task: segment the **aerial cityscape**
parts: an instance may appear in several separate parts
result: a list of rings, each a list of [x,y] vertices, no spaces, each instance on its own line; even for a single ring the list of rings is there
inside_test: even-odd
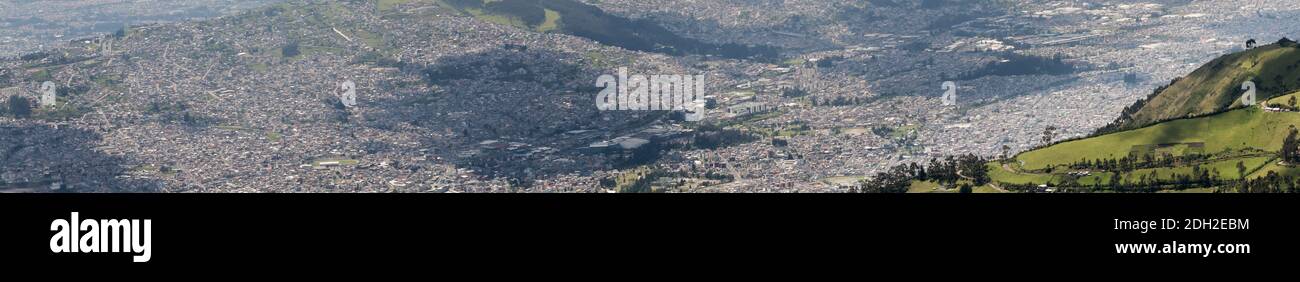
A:
[[[700,193],[808,193],[1295,192],[1300,189],[1300,151],[1296,139],[1300,74],[1300,0],[1103,0],[720,0],[716,1],[544,0],[225,0],[105,1],[0,1],[0,192],[97,192]]]

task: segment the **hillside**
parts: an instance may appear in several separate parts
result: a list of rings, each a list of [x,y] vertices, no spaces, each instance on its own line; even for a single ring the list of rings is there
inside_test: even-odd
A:
[[[1219,57],[1166,87],[1159,89],[1146,101],[1140,101],[1125,111],[1117,122],[1101,131],[1102,135],[1058,143],[1047,147],[1021,153],[1007,160],[991,162],[988,166],[991,182],[1000,187],[1018,191],[1104,191],[1191,191],[1200,192],[1223,191],[1252,191],[1253,185],[1278,191],[1296,186],[1291,180],[1300,176],[1300,169],[1296,168],[1295,148],[1285,141],[1300,122],[1294,101],[1300,88],[1300,50],[1294,42],[1285,39],[1277,43]],[[1241,105],[1241,85],[1252,77],[1257,87],[1257,105]]]
[[[990,163],[989,170],[993,182],[1011,186],[1020,185],[1027,189],[1042,184],[1066,189],[1109,190],[1123,190],[1115,184],[1127,185],[1129,189],[1145,191],[1177,190],[1224,187],[1244,179],[1257,179],[1267,176],[1267,172],[1272,171],[1288,176],[1300,175],[1294,166],[1281,161],[1279,154],[1291,129],[1300,124],[1300,113],[1287,111],[1277,112],[1251,107],[1203,117],[1170,121],[1142,128],[1056,144],[1048,147],[1023,153],[1009,160]]]
[[[1017,158],[1025,170],[1040,170],[1086,160],[1105,159],[1116,159],[1129,156],[1136,146],[1155,145],[1168,148],[1180,144],[1203,143],[1203,153],[1214,153],[1231,150],[1253,149],[1267,151],[1277,151],[1281,146],[1281,141],[1286,135],[1286,129],[1292,125],[1300,124],[1300,114],[1291,112],[1272,113],[1256,108],[1248,108],[1200,118],[1184,119],[1161,123],[1148,127],[1085,139],[1060,143],[1046,148],[1022,153]]]
[[[738,44],[711,44],[678,35],[650,20],[626,18],[610,14],[594,6],[572,0],[437,0],[438,5],[481,20],[541,32],[554,32],[587,38],[603,44],[631,50],[662,53],[672,55],[711,55],[737,59],[751,59],[771,61],[778,61],[778,49],[766,46],[749,46]]]
[[[1257,99],[1262,100],[1292,92],[1300,88],[1300,48],[1292,41],[1284,39],[1276,43],[1222,56],[1202,66],[1190,74],[1175,81],[1145,101],[1140,101],[1121,115],[1114,125],[1118,129],[1131,129],[1146,126],[1157,122],[1192,116],[1198,116],[1222,111],[1234,107],[1241,107],[1238,99],[1243,93],[1242,84],[1251,78],[1257,84]]]
[[[203,21],[132,26],[108,36],[80,39],[42,52],[0,60],[0,101],[34,101],[45,81],[57,83],[57,106],[15,107],[15,113],[0,112],[1,133],[23,137],[0,142],[0,159],[11,165],[0,166],[0,181],[23,188],[62,181],[70,191],[355,191],[376,188],[419,193],[438,183],[469,182],[458,191],[504,191],[520,178],[557,176],[622,160],[577,152],[599,134],[615,135],[641,128],[663,115],[638,112],[599,112],[586,89],[611,63],[650,73],[683,73],[689,70],[672,57],[633,52],[580,37],[505,26],[443,8],[431,1],[290,1],[236,15]],[[338,98],[353,90],[356,103],[349,107]],[[510,144],[511,148],[483,148],[482,142]],[[589,135],[565,134],[584,129]],[[128,174],[132,182],[114,180]]]

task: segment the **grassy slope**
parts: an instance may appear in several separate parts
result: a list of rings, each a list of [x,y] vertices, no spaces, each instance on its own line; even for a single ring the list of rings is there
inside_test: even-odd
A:
[[[1230,180],[1234,180],[1241,178],[1235,165],[1240,162],[1247,168],[1247,174],[1269,163],[1275,158],[1271,157],[1247,157],[1249,158],[1231,159],[1214,162],[1206,165],[1201,165],[1202,169],[1216,170],[1219,171],[1223,179]],[[1171,168],[1159,168],[1135,170],[1135,171],[1125,174],[1124,179],[1136,179],[1141,176],[1154,173],[1160,180],[1170,180],[1173,173],[1188,175],[1192,172],[1192,167],[1188,166]]]
[[[955,184],[954,187],[944,187],[937,183],[930,181],[913,181],[907,193],[958,193],[961,192],[957,189]],[[1005,192],[989,185],[982,186],[972,187],[972,193],[1003,193]],[[962,183],[970,183],[967,181],[961,181],[958,185]]]
[[[1192,142],[1205,142],[1207,154],[1212,154],[1215,159],[1199,165],[1203,169],[1217,171],[1222,180],[1242,179],[1236,164],[1241,163],[1246,167],[1247,179],[1262,177],[1272,170],[1284,175],[1300,175],[1300,167],[1279,165],[1275,156],[1270,153],[1279,150],[1287,128],[1293,125],[1300,125],[1300,113],[1290,112],[1268,112],[1255,108],[1240,109],[1212,116],[1166,122],[1144,128],[1064,143],[1033,151],[1022,153],[1014,159],[1018,162],[1005,165],[989,163],[990,176],[995,183],[1016,184],[1044,184],[1059,185],[1067,179],[1066,170],[1058,166],[1085,159],[1113,159],[1127,156],[1131,147],[1135,145]],[[1174,173],[1188,176],[1192,171],[1192,166],[1185,166],[1144,169],[1122,172],[1122,178],[1126,181],[1135,181],[1145,175],[1153,175],[1160,180],[1171,181]],[[1080,186],[1109,185],[1112,172],[1094,172],[1089,176],[1081,177],[1075,180]],[[1049,166],[1058,168],[1054,173],[1030,172],[1043,170]],[[1215,189],[1203,189],[1194,191],[1211,192]],[[1233,153],[1224,153],[1224,149],[1231,149]]]
[[[1300,100],[1300,91],[1292,92],[1292,93],[1276,97],[1268,100],[1266,104],[1271,105],[1277,104],[1280,105],[1287,105],[1290,98],[1295,97]],[[1296,103],[1300,104],[1300,102]]]
[[[1013,167],[1009,169],[1004,168],[996,163],[990,163],[988,166],[990,176],[993,180],[1004,183],[1013,184],[1041,184],[1059,181],[1058,177],[1048,174],[1039,174],[1014,172],[1019,169]]]
[[[1045,148],[1020,154],[1016,159],[1023,162],[1023,168],[1027,170],[1041,170],[1050,166],[1063,165],[1087,159],[1116,159],[1127,156],[1133,145],[1197,142],[1205,142],[1205,153],[1218,153],[1226,149],[1237,150],[1249,148],[1267,151],[1278,151],[1289,126],[1300,124],[1300,113],[1269,113],[1257,108],[1249,108],[1236,110],[1212,116],[1166,122],[1143,128],[1110,134],[1092,138],[1061,143]]]
[[[1276,172],[1282,175],[1300,175],[1300,167],[1287,166],[1281,165],[1276,161],[1272,161],[1249,175],[1250,178],[1257,178],[1265,176],[1269,172]]]
[[[1300,71],[1296,71],[1295,67],[1300,61],[1300,48],[1280,46],[1273,44],[1242,52],[1226,55],[1216,59],[1196,70],[1155,97],[1133,116],[1133,124],[1139,126],[1189,115],[1210,113],[1229,107],[1240,106],[1238,99],[1242,92],[1241,87],[1242,83],[1253,77],[1259,89],[1257,93],[1259,100],[1281,95],[1284,89],[1294,90],[1300,88]]]
[[[1153,124],[1158,121],[1169,120],[1191,115],[1200,115],[1242,106],[1239,101],[1242,83],[1250,79],[1257,84],[1257,99],[1283,104],[1292,96],[1300,95],[1300,48],[1273,44],[1219,57],[1171,85],[1134,114],[1129,126],[1139,125],[1143,127],[1086,139],[1060,143],[1045,148],[1022,153],[1014,159],[1018,162],[1005,166],[995,163],[989,165],[991,177],[997,182],[1009,184],[1033,184],[1060,183],[1068,178],[1061,166],[1084,160],[1117,159],[1128,156],[1135,145],[1146,145],[1201,142],[1205,144],[1204,153],[1211,155],[1217,160],[1200,165],[1205,169],[1217,170],[1223,179],[1241,179],[1236,166],[1239,162],[1247,167],[1247,178],[1260,177],[1271,171],[1300,176],[1300,168],[1279,165],[1270,153],[1278,151],[1289,126],[1300,125],[1300,113],[1270,113],[1256,107],[1233,110],[1214,115],[1191,119],[1181,119]],[[1145,175],[1153,175],[1167,181],[1173,173],[1190,174],[1191,166],[1122,171],[1124,180],[1131,181]],[[1112,172],[1095,172],[1090,176],[1075,179],[1080,185],[1108,184]],[[1042,173],[1049,168],[1058,168],[1054,173]]]

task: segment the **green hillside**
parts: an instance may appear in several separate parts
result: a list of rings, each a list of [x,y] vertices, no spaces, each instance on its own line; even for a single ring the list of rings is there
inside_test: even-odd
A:
[[[1123,114],[1117,122],[1122,130],[1145,126],[1157,122],[1191,116],[1196,116],[1218,112],[1234,107],[1240,107],[1239,97],[1245,92],[1240,88],[1245,81],[1253,79],[1257,86],[1257,99],[1261,101],[1300,89],[1300,48],[1292,41],[1283,39],[1277,43],[1219,57],[1173,83],[1149,99],[1139,103],[1137,108]]]
[[[1216,187],[1234,185],[1244,179],[1254,180],[1264,178],[1271,172],[1284,177],[1300,177],[1300,167],[1282,162],[1279,156],[1285,139],[1293,127],[1300,126],[1300,112],[1284,111],[1267,111],[1258,107],[1249,107],[1203,117],[1170,121],[1138,129],[1060,143],[1047,147],[1022,153],[1011,159],[989,163],[988,168],[992,182],[999,185],[1028,187],[1045,184],[1052,187],[1089,191],[1103,191],[1116,190],[1115,184],[1126,185],[1130,190],[1148,191],[1185,190],[1195,188],[1212,188],[1195,191],[1206,192],[1218,191]]]
[[[991,182],[1014,191],[1157,191],[1184,191],[1207,192],[1222,191],[1267,192],[1300,191],[1300,156],[1300,145],[1286,146],[1289,136],[1300,124],[1300,113],[1296,106],[1300,88],[1300,46],[1287,38],[1277,43],[1219,57],[1124,110],[1117,121],[1098,131],[1100,135],[1055,144],[1020,154],[1010,159],[991,162],[987,166]],[[1242,84],[1249,80],[1256,84],[1256,97],[1263,105],[1241,105]]]
[[[1025,170],[1039,170],[1086,160],[1105,159],[1116,159],[1131,155],[1135,146],[1156,145],[1169,145],[1177,150],[1176,144],[1203,143],[1205,154],[1217,154],[1226,150],[1239,151],[1244,149],[1272,152],[1278,151],[1289,127],[1295,125],[1300,125],[1300,113],[1288,112],[1270,113],[1253,106],[1253,108],[1240,109],[1205,117],[1171,121],[1143,128],[1057,144],[1049,147],[1020,154],[1016,158]]]

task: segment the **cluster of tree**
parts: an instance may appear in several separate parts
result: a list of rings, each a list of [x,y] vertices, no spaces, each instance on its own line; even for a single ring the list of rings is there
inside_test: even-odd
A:
[[[1121,192],[1155,192],[1163,190],[1182,190],[1192,188],[1215,187],[1232,183],[1232,181],[1223,180],[1220,173],[1217,169],[1206,169],[1197,165],[1192,167],[1192,172],[1185,174],[1171,173],[1164,177],[1156,173],[1142,174],[1137,177],[1128,179],[1124,178],[1122,172],[1111,173],[1109,177],[1105,182],[1097,181],[1088,186],[1078,182],[1079,178],[1075,176],[1064,176],[1059,183],[1041,183],[1060,191],[1083,191],[1100,192],[1104,191]],[[1003,188],[1014,191],[1031,192],[1046,192],[1038,183],[1029,183],[1027,184],[1003,184]]]
[[[934,181],[943,184],[953,184],[960,180],[965,179],[973,181],[977,186],[987,184],[990,180],[987,170],[986,164],[989,160],[970,154],[957,157],[948,156],[943,160],[935,159],[931,159],[928,165],[924,168],[919,166],[914,163],[908,165],[908,171],[914,173],[917,180],[930,181]]]
[[[151,102],[146,112],[146,114],[162,122],[179,122],[188,126],[201,126],[206,125],[206,120],[192,114],[188,105],[184,103],[170,102]]]
[[[949,156],[941,160],[937,159],[931,159],[928,165],[924,166],[914,163],[899,165],[891,168],[887,171],[877,174],[872,178],[862,181],[859,188],[854,189],[853,192],[872,193],[905,193],[910,188],[912,181],[932,181],[945,185],[953,185],[962,180],[968,180],[975,186],[981,186],[987,184],[991,181],[986,164],[989,160],[972,154],[968,154],[956,157]]]
[[[129,24],[123,24],[123,26],[111,34],[111,37],[114,38],[120,39],[126,37],[129,28]]]
[[[1293,126],[1289,128],[1289,134],[1284,138],[1282,146],[1279,152],[1279,157],[1285,162],[1289,164],[1296,164],[1300,163],[1300,140],[1297,140],[1298,130]]]
[[[788,140],[781,138],[773,137],[771,140],[771,144],[775,147],[781,148],[782,147],[787,147],[789,144]]]
[[[1055,139],[1057,136],[1056,130],[1058,129],[1054,126],[1047,126],[1042,134],[1041,140],[1043,144],[1051,144],[1051,141]]]
[[[1237,182],[1228,188],[1234,191],[1241,193],[1300,193],[1300,179],[1292,176],[1283,175],[1270,171],[1263,177],[1255,179]]]
[[[894,128],[886,126],[874,126],[870,129],[872,133],[880,137],[887,138],[891,136],[895,130]]]
[[[859,187],[851,189],[850,192],[863,193],[906,193],[910,188],[911,184],[915,177],[908,169],[906,165],[901,165],[890,168],[887,172],[877,173],[874,177],[864,180],[860,183]]]
[[[650,142],[632,150],[630,156],[623,162],[619,166],[624,168],[628,167],[632,167],[649,164],[653,163],[659,159],[662,151],[666,149],[664,145],[660,142]]]
[[[619,183],[620,176],[611,176],[602,178],[598,181],[600,186],[604,188],[617,189],[621,193],[650,193],[654,192],[652,185],[655,181],[663,177],[680,178],[677,182],[669,184],[680,187],[687,185],[686,178],[712,180],[725,183],[735,181],[734,176],[712,171],[700,172],[693,169],[689,170],[669,170],[658,167],[650,168],[644,172],[632,172],[636,175],[626,176],[622,176],[624,180],[630,180],[629,182],[623,183]]]
[[[1071,163],[1068,167],[1072,169],[1087,170],[1120,171],[1129,171],[1143,169],[1165,167],[1173,167],[1206,160],[1210,157],[1202,154],[1189,154],[1181,156],[1175,156],[1169,155],[1158,157],[1151,154],[1145,154],[1140,157],[1131,156],[1126,156],[1119,159],[1108,159],[1082,160]]]
[[[844,60],[843,56],[837,56],[832,56],[820,59],[816,62],[815,66],[819,68],[829,68],[834,67],[836,62]]]
[[[959,76],[959,80],[971,80],[987,76],[1044,75],[1060,75],[1073,73],[1076,69],[1074,65],[1065,61],[1064,56],[1058,54],[1051,57],[1047,57],[1028,55],[1024,55],[1011,52],[1007,52],[1001,55],[1002,60],[989,61],[979,68],[965,73]]]
[[[1135,73],[1128,73],[1124,75],[1123,80],[1126,84],[1131,84],[1129,85],[1136,84],[1140,82],[1141,82],[1140,77]]]
[[[786,88],[782,90],[782,96],[786,98],[796,98],[803,97],[808,95],[808,91],[804,90],[803,88],[797,87],[789,87],[791,88]]]
[[[281,48],[281,52],[282,56],[286,58],[290,58],[295,57],[301,54],[299,43],[296,41],[292,41],[294,42],[290,42]]]
[[[1300,45],[1297,44],[1297,41],[1292,40],[1287,37],[1284,37],[1280,39],[1279,40],[1276,44],[1283,47],[1287,47],[1300,48]]]
[[[744,131],[732,129],[718,129],[716,130],[697,130],[693,137],[692,147],[700,149],[714,149],[721,148],[737,144],[742,144],[758,140],[759,137]]]
[[[33,103],[29,98],[21,96],[12,96],[7,99],[5,110],[3,114],[17,118],[26,118],[31,116],[33,107]]]
[[[1181,190],[1190,188],[1211,187],[1217,186],[1225,183],[1217,169],[1203,169],[1198,165],[1193,167],[1192,172],[1188,174],[1171,173],[1168,178],[1163,178],[1154,173],[1148,174],[1144,174],[1137,179],[1129,181],[1122,178],[1119,173],[1112,174],[1109,185],[1105,188],[1115,191],[1133,191],[1152,192],[1162,190]],[[1102,189],[1101,185],[1094,185],[1094,189]]]
[[[11,72],[7,69],[0,69],[0,88],[5,88],[9,87],[12,83],[13,76]]]

